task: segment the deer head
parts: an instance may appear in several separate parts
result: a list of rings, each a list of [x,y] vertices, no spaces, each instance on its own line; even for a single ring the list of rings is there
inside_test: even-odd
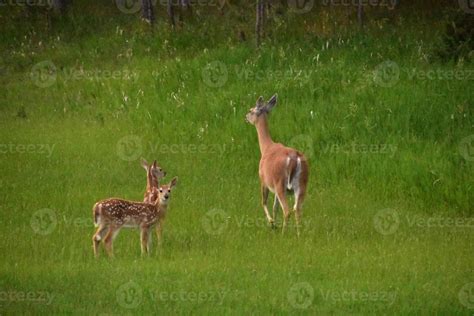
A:
[[[266,103],[264,100],[262,96],[260,96],[256,102],[256,105],[252,108],[249,111],[246,115],[246,119],[249,124],[255,125],[259,119],[266,116],[262,114],[266,114],[270,112],[276,104],[277,102],[277,96],[275,93]]]

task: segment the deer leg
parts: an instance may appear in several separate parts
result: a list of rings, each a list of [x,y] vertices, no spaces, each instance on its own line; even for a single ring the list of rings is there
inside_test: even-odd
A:
[[[302,204],[304,200],[305,194],[303,191],[296,191],[295,194],[295,200],[294,209],[296,222],[297,232],[298,238],[300,234],[299,228],[300,224],[301,214]]]
[[[273,220],[276,221],[276,212],[278,208],[278,204],[279,204],[277,195],[276,193],[274,197],[273,210]]]
[[[162,239],[162,232],[163,228],[164,220],[160,220],[157,224],[155,229],[157,238],[157,245],[161,245]]]
[[[113,242],[117,235],[118,235],[120,229],[121,228],[114,225],[111,225],[105,237],[104,242],[105,248],[109,256],[109,257],[113,257]]]
[[[265,214],[268,221],[272,226],[273,228],[274,222],[274,221],[270,215],[268,210],[267,203],[268,198],[269,194],[269,189],[263,184],[261,184],[261,191],[262,205],[264,209]]]
[[[93,245],[94,253],[95,257],[98,257],[98,248],[100,243],[103,239],[107,230],[108,227],[105,225],[100,225],[96,232],[93,236]]]
[[[284,185],[284,184],[278,186],[276,193],[277,196],[283,211],[283,222],[282,233],[284,233],[290,214],[290,213],[285,193],[286,189]]]
[[[149,227],[144,225],[144,226],[141,227],[141,249],[142,255],[148,254],[149,252],[149,239],[150,241],[149,235],[149,231],[150,231]]]

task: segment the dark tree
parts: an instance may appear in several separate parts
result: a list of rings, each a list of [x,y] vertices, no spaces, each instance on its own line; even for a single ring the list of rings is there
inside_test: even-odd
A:
[[[264,34],[265,13],[265,0],[257,0],[256,11],[256,43],[257,47],[260,46],[262,38],[263,38]]]
[[[146,20],[148,23],[153,24],[155,20],[154,12],[153,9],[152,0],[142,0],[142,18]]]
[[[72,1],[73,0],[53,0],[52,2],[52,6],[54,10],[62,14],[65,13],[66,10]]]
[[[174,27],[175,27],[175,17],[173,4],[173,0],[168,0],[167,3],[167,12],[170,22],[171,26]]]
[[[362,2],[362,0],[359,0],[358,3],[357,14],[359,26],[363,26],[364,14],[364,8]]]

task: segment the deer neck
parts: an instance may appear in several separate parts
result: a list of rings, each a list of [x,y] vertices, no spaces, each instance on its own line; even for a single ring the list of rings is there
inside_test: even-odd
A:
[[[157,213],[162,213],[166,212],[167,206],[168,206],[167,204],[163,204],[160,202],[160,198],[158,197],[155,204],[155,209]]]
[[[257,120],[256,125],[260,150],[262,155],[263,155],[266,149],[272,144],[273,144],[268,127],[267,116],[266,114],[262,114],[262,115],[261,119]]]

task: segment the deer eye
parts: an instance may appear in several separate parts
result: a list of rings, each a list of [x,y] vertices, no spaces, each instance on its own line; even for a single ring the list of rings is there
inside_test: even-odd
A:
[[[158,191],[161,193],[164,191],[161,189]]]

